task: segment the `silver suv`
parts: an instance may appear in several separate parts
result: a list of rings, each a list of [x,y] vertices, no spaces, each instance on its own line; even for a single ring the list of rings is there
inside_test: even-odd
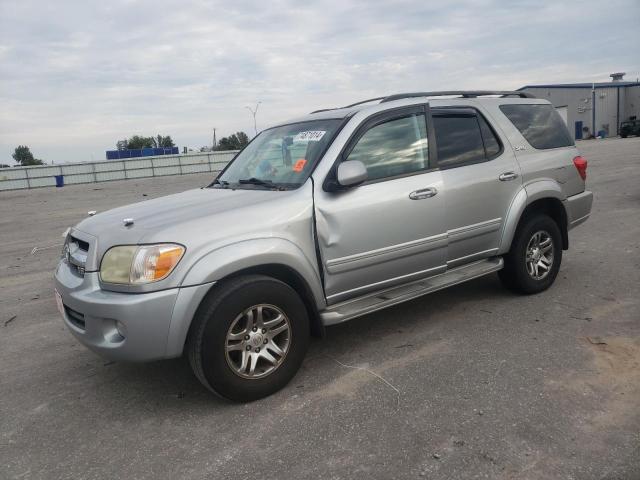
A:
[[[85,219],[69,231],[55,277],[57,303],[68,328],[84,345],[107,358],[125,361],[146,361],[187,355],[197,377],[209,389],[231,400],[248,401],[269,395],[285,386],[300,367],[311,335],[322,335],[324,328],[496,271],[507,288],[526,294],[542,292],[554,282],[568,241],[568,231],[589,218],[593,193],[585,191],[586,161],[580,156],[561,118],[549,103],[522,92],[465,91],[402,94],[360,102],[343,108],[319,110],[260,132],[209,186],[108,211]]]

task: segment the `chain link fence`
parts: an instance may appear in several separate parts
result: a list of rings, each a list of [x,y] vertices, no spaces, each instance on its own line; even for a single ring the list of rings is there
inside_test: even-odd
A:
[[[113,160],[94,162],[25,167],[17,167],[0,169],[0,190],[14,190],[88,183],[93,183],[129,179],[208,172],[217,173],[233,158],[237,151],[197,153],[178,155],[170,155],[122,160]]]

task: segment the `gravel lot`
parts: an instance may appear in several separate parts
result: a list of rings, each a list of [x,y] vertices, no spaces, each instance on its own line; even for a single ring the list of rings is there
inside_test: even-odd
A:
[[[327,338],[314,340],[302,369],[287,388],[270,398],[246,405],[227,404],[202,389],[183,359],[139,365],[109,363],[80,346],[64,328],[54,305],[52,274],[59,254],[62,230],[84,217],[89,209],[98,211],[203,185],[208,177],[195,175],[0,193],[0,478],[266,478],[595,479],[640,480],[640,138],[581,142],[579,146],[589,161],[589,186],[596,196],[591,220],[570,233],[571,250],[566,252],[558,279],[549,292],[525,298],[505,291],[493,275],[328,329]],[[33,247],[50,247],[31,254]]]

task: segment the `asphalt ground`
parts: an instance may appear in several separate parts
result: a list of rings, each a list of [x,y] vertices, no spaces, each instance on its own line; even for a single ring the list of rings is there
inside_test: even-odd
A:
[[[552,289],[535,296],[518,296],[503,289],[495,274],[327,329],[326,339],[314,339],[302,369],[286,389],[264,400],[244,405],[227,403],[211,395],[197,382],[184,359],[142,364],[109,363],[82,347],[65,329],[54,304],[52,274],[60,252],[61,232],[93,210],[101,210],[206,184],[208,176],[192,175],[0,193],[0,478],[111,479],[209,478],[554,479],[640,479],[640,138],[583,141],[579,146],[589,161],[588,185],[596,195],[591,219],[570,233],[570,250],[564,254],[561,271]]]

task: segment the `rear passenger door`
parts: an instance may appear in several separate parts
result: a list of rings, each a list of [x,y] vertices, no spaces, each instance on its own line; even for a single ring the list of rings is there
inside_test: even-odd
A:
[[[446,213],[445,223],[448,237],[447,260],[448,268],[495,255],[498,250],[503,225],[511,202],[521,187],[520,169],[512,150],[508,148],[480,111],[470,107],[457,108],[431,108],[436,140],[438,163],[442,176],[445,209]]]

